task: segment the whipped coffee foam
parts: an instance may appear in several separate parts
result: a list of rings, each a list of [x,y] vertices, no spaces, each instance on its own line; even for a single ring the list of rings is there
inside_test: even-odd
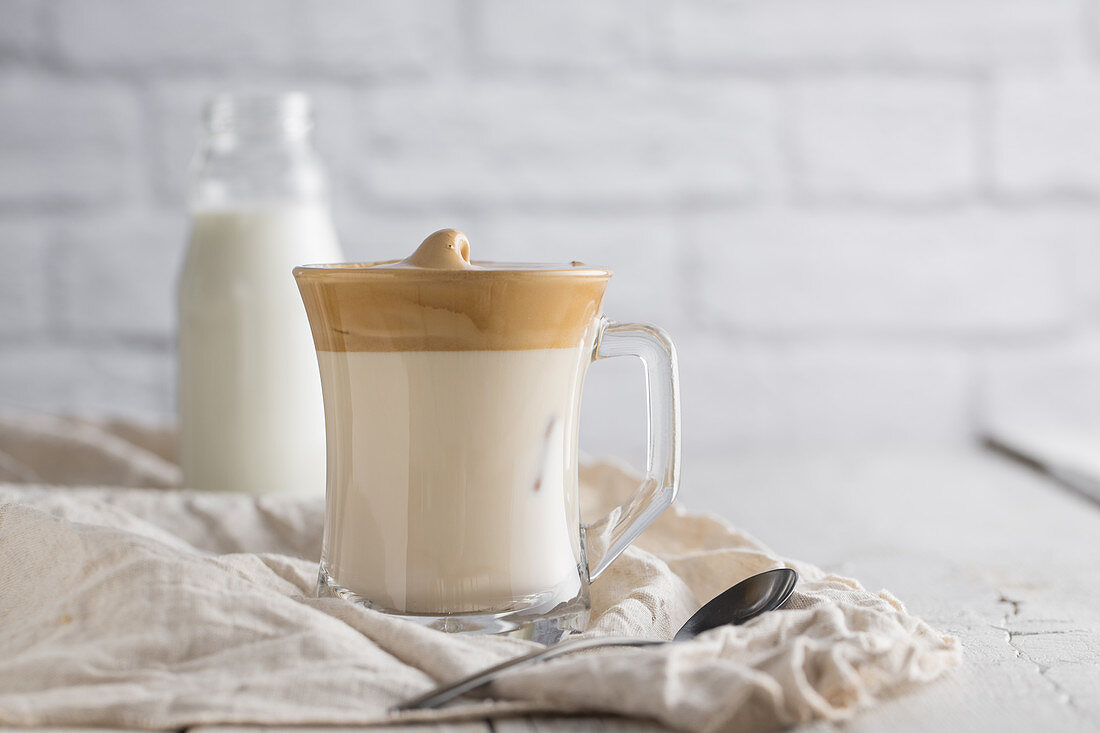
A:
[[[445,230],[429,236],[408,259],[375,263],[307,266],[294,271],[308,313],[317,350],[331,351],[505,350],[573,347],[582,340],[596,318],[610,274],[607,269],[589,268],[580,263],[557,265],[526,265],[469,260],[469,243],[459,231]]]
[[[434,233],[424,240],[414,253],[398,264],[408,267],[419,267],[432,269],[453,270],[475,269],[470,260],[470,245],[465,235],[457,230],[445,229]]]

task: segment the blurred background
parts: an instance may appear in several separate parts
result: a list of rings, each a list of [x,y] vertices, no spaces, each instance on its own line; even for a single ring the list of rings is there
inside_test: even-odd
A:
[[[781,446],[970,441],[998,422],[1091,422],[1100,415],[1100,7],[1075,0],[782,0],[732,1],[564,0],[262,1],[0,0],[0,406],[170,422],[175,416],[175,283],[187,237],[186,185],[203,99],[218,90],[300,89],[316,101],[318,147],[330,173],[336,223],[348,258],[370,260],[404,256],[432,230],[447,226],[465,230],[479,259],[582,260],[616,270],[605,310],[612,318],[664,325],[680,347],[685,455]],[[590,371],[582,442],[591,451],[644,457],[640,368],[599,363]]]

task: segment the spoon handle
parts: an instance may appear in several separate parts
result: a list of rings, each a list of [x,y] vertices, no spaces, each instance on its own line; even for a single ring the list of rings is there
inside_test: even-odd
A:
[[[609,637],[584,639],[562,642],[501,663],[454,682],[442,685],[424,694],[405,701],[396,706],[394,710],[406,710],[436,708],[457,697],[492,681],[504,670],[534,662],[543,661],[569,653],[606,646],[645,646],[662,644],[667,642],[638,638]]]

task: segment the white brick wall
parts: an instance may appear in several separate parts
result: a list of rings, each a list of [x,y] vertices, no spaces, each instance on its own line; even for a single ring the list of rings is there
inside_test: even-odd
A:
[[[0,17],[4,18],[0,26],[0,52],[15,55],[30,55],[40,42],[42,24],[41,20],[44,4],[31,0],[1,0],[0,5]]]
[[[699,258],[708,260],[699,288],[706,317],[746,333],[780,333],[808,337],[825,334],[866,334],[889,338],[940,336],[980,337],[1054,332],[1067,327],[1073,319],[1072,268],[1067,253],[1074,242],[1098,243],[1100,216],[1094,222],[984,210],[940,213],[904,212],[799,211],[782,209],[699,217],[689,228]],[[720,248],[708,246],[728,236],[730,241]]]
[[[539,0],[486,0],[475,6],[480,63],[485,70],[507,73],[519,71],[563,71],[584,72],[612,70],[640,63],[653,56],[659,31],[653,13],[654,3],[647,0],[606,0],[596,3],[585,0],[563,0],[559,2],[543,2]]]
[[[1095,430],[1100,409],[1100,341],[1095,333],[1074,339],[1026,348],[1018,347],[991,348],[981,355],[980,404],[983,421],[1021,426],[1033,425],[1041,427],[1052,420],[1057,428],[1082,426]]]
[[[668,327],[680,345],[687,453],[766,444],[966,439],[989,421],[1037,415],[1100,421],[1100,82],[1100,42],[1092,6],[1084,0],[563,0],[231,0],[155,3],[140,0],[0,0],[0,405],[172,418],[174,284],[186,230],[182,207],[201,100],[214,90],[253,87],[306,89],[318,101],[318,144],[332,174],[337,223],[347,255],[361,260],[399,256],[435,228],[466,228],[478,255],[500,259],[584,259],[616,270],[606,309],[614,318],[650,320]],[[637,365],[606,363],[592,370],[583,421],[587,448],[640,459],[645,420]]]
[[[18,408],[106,415],[123,415],[147,420],[169,416],[174,408],[173,361],[168,348],[141,344],[92,346],[45,344],[30,342],[6,347],[0,354],[0,404]]]
[[[292,67],[297,30],[291,0],[191,0],[187,2],[162,4],[133,0],[58,0],[53,11],[53,34],[56,41],[55,52],[64,63],[85,69],[108,69],[141,73],[212,69],[227,69],[261,66],[287,69]]]
[[[1100,100],[1100,75],[1074,75],[1068,78],[1054,80],[1033,76],[1006,80],[996,85],[993,110],[993,138],[999,154],[996,159],[995,184],[1010,196],[1044,195],[1093,195],[1100,190]]]
[[[136,101],[116,85],[65,79],[60,80],[38,74],[10,72],[0,76],[0,195],[0,201],[27,206],[58,204],[69,206],[105,204],[117,201],[128,192],[141,142]]]
[[[90,342],[116,337],[154,340],[162,343],[175,326],[175,296],[176,274],[181,266],[187,231],[184,212],[173,212],[169,214],[149,215],[120,214],[108,217],[83,217],[69,221],[60,227],[57,249],[50,265],[55,271],[56,302],[59,312],[59,329],[75,340]]]
[[[30,337],[49,329],[47,309],[50,305],[47,293],[48,239],[43,228],[30,225],[2,223],[0,227],[0,260],[3,264],[3,283],[0,288],[0,338]]]
[[[459,0],[406,0],[399,2],[384,0],[326,0],[300,5],[294,23],[300,23],[302,30],[300,41],[302,65],[338,77],[407,77],[433,73],[445,73],[462,63],[468,52],[468,43],[461,32],[465,14]]]
[[[666,3],[671,56],[677,63],[690,66],[791,68],[798,67],[810,72],[836,68],[873,69],[946,68],[963,69],[1056,63],[1082,43],[1082,4],[1074,0],[807,0],[749,0],[735,3],[718,0],[690,0]]]
[[[976,120],[977,102],[971,82],[885,77],[816,81],[800,84],[795,94],[793,144],[799,173],[797,185],[813,198],[913,201],[956,200],[975,188],[979,176]]]
[[[423,84],[389,84],[366,95],[365,131],[378,155],[361,169],[371,195],[406,206],[426,201],[492,204],[558,204],[581,207],[605,204],[674,202],[688,196],[733,200],[772,186],[779,176],[778,121],[774,92],[757,83],[697,81],[678,83],[650,77],[608,80],[586,78],[542,86],[519,80],[453,80]]]
[[[689,447],[699,452],[718,451],[734,446],[834,444],[855,441],[884,444],[901,440],[965,440],[975,428],[969,396],[973,387],[970,364],[963,349],[844,343],[813,345],[732,344],[709,338],[701,342],[685,341],[681,372],[683,383],[683,418],[690,436]]]

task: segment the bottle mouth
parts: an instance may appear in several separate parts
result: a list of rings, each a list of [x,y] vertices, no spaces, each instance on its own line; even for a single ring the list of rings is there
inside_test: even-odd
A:
[[[313,112],[310,98],[304,92],[269,92],[252,91],[248,92],[222,92],[211,97],[205,105],[203,117],[207,128],[212,135],[234,137],[238,135],[275,137],[283,139],[300,139],[308,136],[313,127]]]

